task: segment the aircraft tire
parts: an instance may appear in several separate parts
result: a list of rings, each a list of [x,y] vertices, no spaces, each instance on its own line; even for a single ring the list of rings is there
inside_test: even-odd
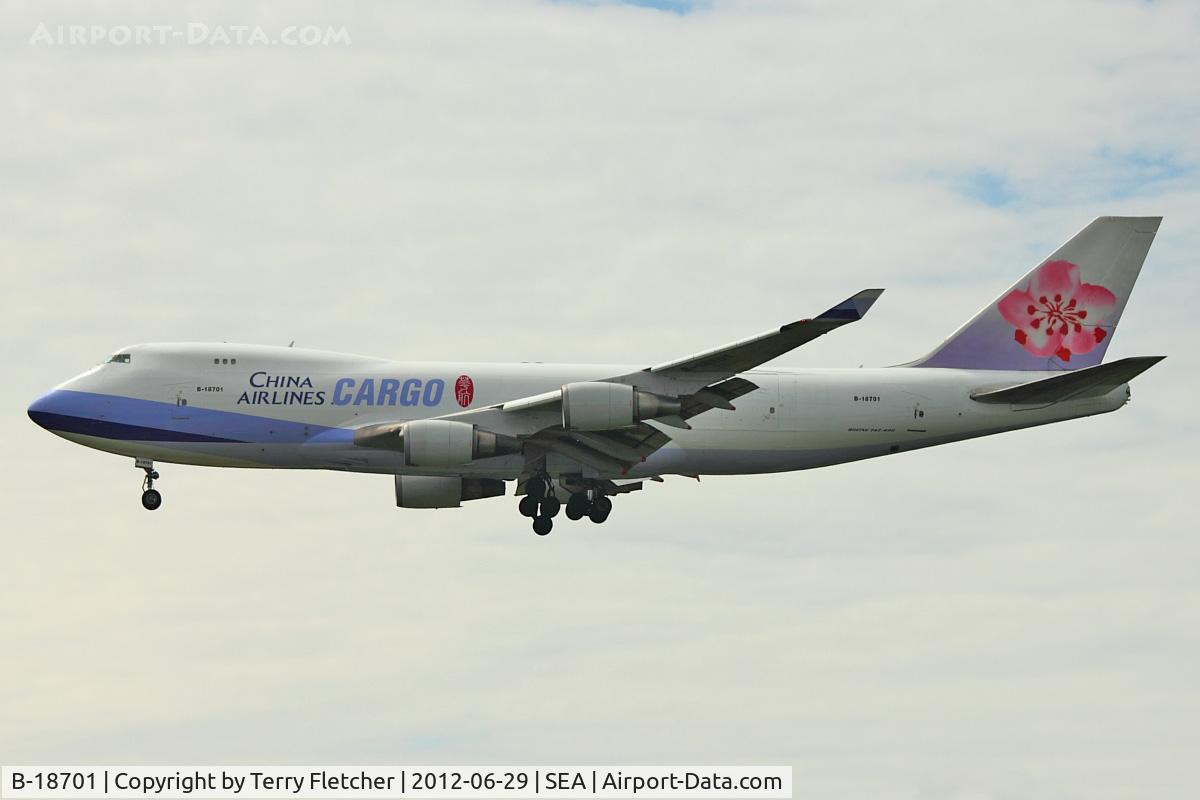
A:
[[[555,496],[551,495],[541,500],[541,515],[548,518],[553,518],[558,514],[561,507],[560,501]]]
[[[539,536],[545,536],[551,532],[553,526],[553,522],[551,518],[546,516],[537,516],[533,522],[533,532]]]
[[[142,494],[141,500],[143,507],[147,510],[152,511],[157,509],[161,506],[162,500],[161,494],[156,489],[147,489]]]
[[[567,517],[572,520],[580,520],[587,512],[590,504],[585,493],[579,492],[572,495],[566,504],[565,512]]]
[[[525,496],[519,503],[518,509],[521,514],[526,517],[533,518],[538,516],[538,500],[530,496]]]
[[[612,502],[607,496],[600,496],[593,502],[592,507],[588,510],[588,515],[592,522],[599,524],[605,522],[612,510]]]

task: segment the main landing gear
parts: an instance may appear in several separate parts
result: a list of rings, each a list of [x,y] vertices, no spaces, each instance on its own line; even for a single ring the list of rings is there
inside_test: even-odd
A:
[[[546,536],[553,528],[553,517],[559,513],[561,503],[554,494],[552,485],[548,477],[541,475],[535,475],[526,482],[526,496],[519,502],[519,510],[522,515],[533,518],[533,531],[540,536]]]
[[[594,489],[589,489],[574,493],[568,501],[566,509],[566,514],[569,519],[578,520],[586,516],[593,522],[599,524],[607,520],[613,505],[611,499]]]
[[[155,480],[160,477],[158,472],[154,469],[152,461],[145,459],[136,459],[135,466],[144,470],[145,476],[142,486],[143,490],[141,498],[142,505],[146,510],[151,511],[158,509],[161,505],[162,499],[160,492],[153,488]]]
[[[554,494],[553,485],[545,474],[532,476],[525,484],[526,496],[521,500],[518,507],[522,515],[533,519],[533,531],[540,536],[546,536],[553,529],[553,519],[563,506]],[[585,516],[595,523],[603,523],[612,511],[612,502],[599,488],[588,488],[580,491],[573,492],[566,504],[565,511],[567,517],[572,520],[578,520]]]

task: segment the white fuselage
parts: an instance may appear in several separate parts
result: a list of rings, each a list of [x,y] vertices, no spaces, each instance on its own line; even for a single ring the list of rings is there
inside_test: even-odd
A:
[[[213,466],[334,469],[360,472],[517,478],[526,467],[520,454],[483,459],[451,470],[405,468],[403,453],[354,445],[352,431],[365,425],[435,417],[556,390],[564,384],[630,374],[640,367],[624,365],[498,364],[405,362],[281,347],[215,344],[141,345],[124,350],[129,362],[105,363],[65,383],[35,404],[42,425],[75,442],[114,453],[159,461]],[[971,394],[1026,382],[1058,373],[1011,372],[892,367],[863,369],[757,369],[742,375],[760,388],[735,400],[736,410],[713,409],[690,419],[691,430],[657,425],[673,440],[624,474],[603,477],[756,473],[808,469],[1116,410],[1128,400],[1128,387],[1123,385],[1101,397],[1034,406],[980,403]],[[456,388],[460,376],[468,376],[472,391],[469,402]]]

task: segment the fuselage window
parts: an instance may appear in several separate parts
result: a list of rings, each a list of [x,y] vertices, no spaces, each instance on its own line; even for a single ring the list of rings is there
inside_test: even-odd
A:
[[[231,358],[230,360],[230,364],[232,365],[236,365],[237,361],[237,359],[235,358]]]
[[[230,361],[226,358],[221,359],[221,361],[222,364],[228,364],[229,362]]]
[[[114,354],[110,359],[108,363],[131,363],[131,355],[127,353]]]
[[[213,360],[214,365],[219,365],[220,361],[220,359],[218,358],[214,358],[214,362]]]

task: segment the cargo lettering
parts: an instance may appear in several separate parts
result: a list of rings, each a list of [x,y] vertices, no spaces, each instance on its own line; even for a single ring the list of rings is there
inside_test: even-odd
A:
[[[344,376],[336,381],[332,395],[331,404],[338,406],[436,406],[441,403],[445,390],[445,380],[435,378],[427,381],[411,378],[402,381],[392,378],[364,378],[360,380]]]

